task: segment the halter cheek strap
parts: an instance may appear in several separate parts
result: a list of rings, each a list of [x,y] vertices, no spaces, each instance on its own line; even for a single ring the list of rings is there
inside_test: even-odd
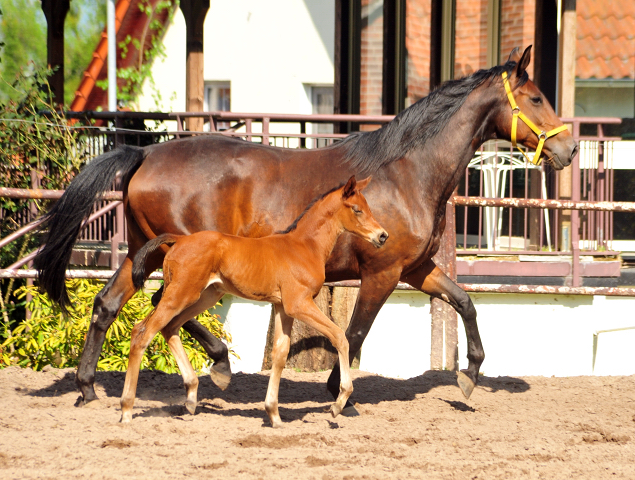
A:
[[[520,151],[527,160],[536,165],[541,164],[541,155],[544,144],[547,139],[567,129],[566,124],[546,132],[540,130],[520,109],[516,103],[509,82],[507,72],[502,72],[503,83],[512,109],[512,113],[511,144]],[[519,118],[538,136],[539,140],[533,160],[530,159],[517,145],[517,127]]]

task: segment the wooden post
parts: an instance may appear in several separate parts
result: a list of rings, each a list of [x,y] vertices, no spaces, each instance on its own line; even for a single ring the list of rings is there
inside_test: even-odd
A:
[[[64,25],[66,16],[70,6],[70,0],[42,0],[42,9],[47,21],[47,61],[49,68],[57,69],[50,78],[49,83],[53,96],[53,100],[55,104],[61,107],[64,103]]]
[[[361,3],[354,0],[335,0],[335,7],[334,77],[334,114],[359,114],[360,110],[361,40]],[[350,122],[339,122],[334,125],[335,133],[350,133],[353,126]]]
[[[431,298],[431,314],[432,318],[431,335],[431,368],[436,370],[445,369],[454,371],[458,369],[458,332],[457,313],[453,308],[441,299]],[[439,250],[433,259],[436,264],[451,280],[456,281],[456,232],[455,225],[454,204],[450,200],[446,206],[446,225]]]
[[[387,115],[396,114],[405,108],[406,88],[406,64],[407,60],[405,44],[406,34],[406,0],[384,0],[383,9],[384,20],[383,27],[383,55],[382,78],[382,114]]]
[[[575,102],[576,26],[576,0],[562,0],[563,7],[559,40],[559,64],[560,68],[559,83],[558,116],[572,118],[575,114]],[[571,250],[571,210],[563,210],[560,216],[560,250]],[[560,199],[571,199],[572,191],[572,168],[567,168],[559,172],[558,186]]]
[[[204,21],[210,5],[209,0],[182,0],[179,4],[185,19],[186,27],[186,111],[191,112],[202,112],[204,108],[204,36]],[[185,120],[189,131],[203,131],[204,118],[192,118]]]

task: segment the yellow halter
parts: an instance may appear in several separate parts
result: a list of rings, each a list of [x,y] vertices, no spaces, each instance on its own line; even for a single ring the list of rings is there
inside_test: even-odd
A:
[[[507,72],[502,72],[503,83],[510,103],[512,108],[513,117],[512,120],[511,141],[512,145],[518,149],[528,161],[536,165],[540,165],[541,161],[541,155],[542,149],[546,140],[547,139],[567,129],[566,124],[546,132],[541,130],[525,115],[521,111],[515,101],[509,82]],[[533,160],[530,159],[517,145],[516,137],[517,131],[518,117],[538,136],[539,140]]]

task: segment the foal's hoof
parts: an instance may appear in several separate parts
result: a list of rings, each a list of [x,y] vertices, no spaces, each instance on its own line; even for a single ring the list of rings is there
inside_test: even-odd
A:
[[[224,391],[229,385],[231,380],[231,375],[227,375],[214,370],[213,365],[210,370],[210,376],[214,384],[216,384],[220,389]]]
[[[193,402],[187,402],[186,400],[185,405],[185,407],[190,414],[194,415],[196,410],[197,403]]]
[[[332,404],[330,408],[330,412],[333,418],[337,417],[342,411],[342,409],[339,405],[335,404]]]
[[[476,385],[474,381],[468,377],[469,376],[461,371],[457,372],[457,383],[460,388],[466,399],[469,399]]]

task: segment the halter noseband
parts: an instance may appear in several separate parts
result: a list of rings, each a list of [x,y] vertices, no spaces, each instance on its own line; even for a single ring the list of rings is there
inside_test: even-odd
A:
[[[527,160],[536,165],[540,165],[541,161],[541,154],[545,141],[549,138],[567,129],[566,124],[546,132],[540,130],[526,115],[522,113],[515,101],[509,82],[507,72],[502,72],[503,83],[512,109],[513,118],[512,119],[511,140],[512,146],[516,147],[523,155]],[[518,117],[538,136],[539,140],[533,160],[530,159],[517,145],[516,137],[517,131]]]

